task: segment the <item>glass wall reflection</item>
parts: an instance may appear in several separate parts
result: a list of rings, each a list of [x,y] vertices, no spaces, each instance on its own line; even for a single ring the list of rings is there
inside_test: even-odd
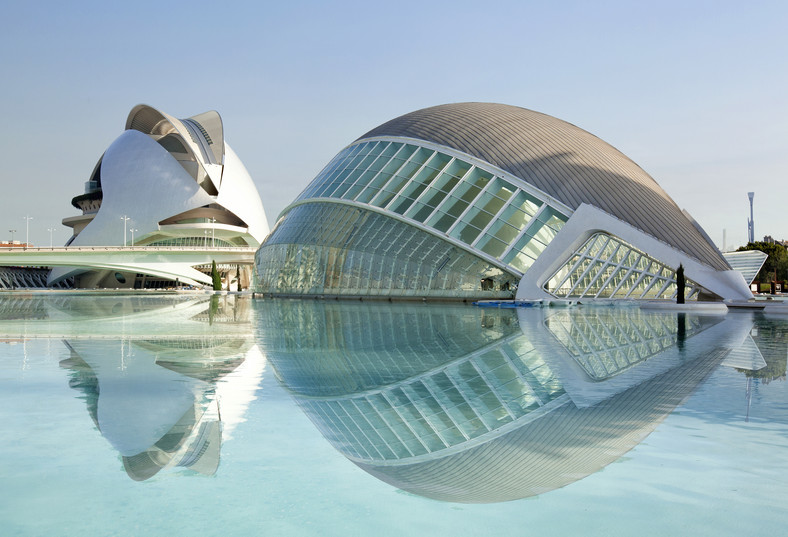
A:
[[[479,309],[465,306],[280,300],[258,307],[258,341],[281,382],[322,434],[343,455],[370,474],[401,489],[435,499],[458,502],[498,502],[536,495],[567,485],[603,468],[637,445],[721,363],[739,354],[735,364],[753,370],[764,365],[752,336],[752,314],[712,316],[641,311],[636,308],[575,308]]]
[[[733,312],[720,316],[651,312],[623,307],[490,309],[453,304],[279,300],[252,300],[238,297],[176,296],[167,297],[65,296],[0,296],[0,340],[22,344],[35,337],[63,343],[62,378],[85,403],[85,416],[122,460],[124,471],[135,481],[165,475],[213,475],[221,463],[221,446],[246,417],[269,360],[280,383],[335,449],[368,473],[396,487],[426,497],[455,502],[497,502],[540,494],[572,483],[605,467],[641,442],[720,365],[739,372],[742,410],[749,410],[766,383],[785,380],[788,349],[788,318]]]

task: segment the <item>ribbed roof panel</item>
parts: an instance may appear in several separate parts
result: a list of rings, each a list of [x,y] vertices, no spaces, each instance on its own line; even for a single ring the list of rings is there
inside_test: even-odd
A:
[[[457,103],[426,108],[398,117],[375,128],[357,140],[375,137],[405,137],[423,140],[452,148],[483,160],[516,176],[574,209],[583,203],[591,204],[659,239],[718,270],[730,270],[728,264],[713,244],[704,237],[658,184],[636,164],[612,146],[580,128],[551,116],[513,106],[490,103]]]

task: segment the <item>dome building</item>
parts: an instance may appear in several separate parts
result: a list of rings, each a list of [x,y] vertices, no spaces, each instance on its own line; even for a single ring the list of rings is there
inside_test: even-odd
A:
[[[681,263],[686,271],[688,298],[745,299],[752,296],[740,273],[734,272],[704,231],[687,213],[682,211],[647,173],[610,145],[580,128],[550,116],[518,107],[487,103],[461,103],[431,107],[398,117],[375,128],[343,149],[281,214],[273,231],[256,254],[257,290],[270,295],[476,298],[673,298],[676,293],[675,271]]]
[[[63,224],[74,229],[66,246],[118,246],[219,249],[256,250],[269,231],[261,199],[249,174],[237,156],[225,141],[222,120],[217,112],[210,111],[185,119],[179,119],[146,105],[138,105],[131,110],[126,122],[126,129],[101,156],[85,186],[84,193],[73,198],[72,205],[82,211],[81,215],[64,218]],[[47,281],[50,286],[74,276],[78,287],[146,287],[152,284],[183,283],[203,284],[210,282],[210,256],[205,258],[208,265],[191,266],[162,251],[166,264],[127,263],[114,269],[86,266],[54,267]],[[222,268],[227,272],[237,272],[234,265]]]

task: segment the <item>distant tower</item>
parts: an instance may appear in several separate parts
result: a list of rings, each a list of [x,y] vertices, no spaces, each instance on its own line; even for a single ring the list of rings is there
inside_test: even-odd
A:
[[[754,231],[753,208],[753,204],[754,192],[748,192],[748,194],[750,205],[750,217],[748,221],[748,232],[749,242],[751,243],[755,242],[754,239]]]

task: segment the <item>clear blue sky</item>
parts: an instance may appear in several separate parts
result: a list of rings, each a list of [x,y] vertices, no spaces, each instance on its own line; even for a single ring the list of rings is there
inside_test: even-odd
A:
[[[183,118],[214,108],[223,116],[226,138],[254,177],[271,222],[341,148],[376,125],[413,110],[442,103],[466,101],[500,102],[537,110],[576,124],[615,146],[649,172],[682,208],[688,209],[721,248],[725,228],[729,246],[746,242],[747,191],[755,191],[756,235],[788,239],[788,216],[784,188],[788,174],[788,2],[669,1],[663,2],[465,2],[359,2],[15,2],[5,4],[0,22],[3,122],[0,143],[3,188],[0,237],[24,239],[25,215],[30,215],[30,242],[48,247],[52,226],[56,245],[70,236],[60,219],[79,214],[71,205],[105,148],[122,132],[129,109],[142,102]]]

